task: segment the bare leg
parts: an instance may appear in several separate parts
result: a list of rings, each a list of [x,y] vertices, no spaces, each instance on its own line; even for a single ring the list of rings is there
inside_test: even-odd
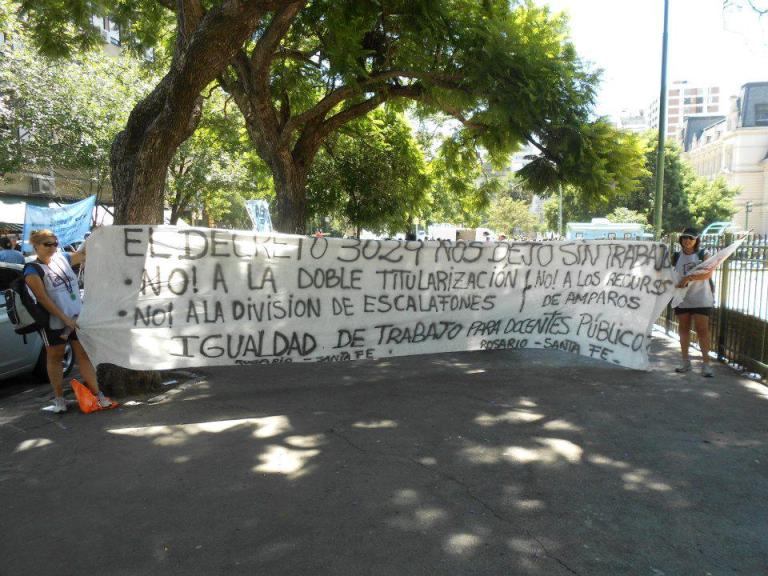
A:
[[[59,398],[63,397],[63,371],[62,362],[65,351],[65,345],[46,346],[46,365],[48,377],[54,391],[55,396]]]
[[[99,389],[96,372],[86,352],[78,340],[72,340],[71,345],[74,353],[77,360],[80,372],[86,384],[94,395],[98,395]]]
[[[680,342],[682,359],[684,363],[689,361],[690,330],[691,326],[691,314],[681,314],[677,316]]]
[[[694,314],[693,318],[700,348],[702,353],[702,359],[704,364],[709,364],[710,358],[709,359],[710,345],[709,320],[709,316],[698,314]]]

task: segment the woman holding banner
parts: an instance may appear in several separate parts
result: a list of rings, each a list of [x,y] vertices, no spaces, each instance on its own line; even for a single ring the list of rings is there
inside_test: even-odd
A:
[[[710,344],[709,319],[714,306],[714,295],[709,280],[713,274],[713,270],[690,275],[688,273],[709,257],[708,252],[700,248],[701,239],[697,230],[692,228],[685,228],[679,238],[681,251],[673,255],[673,264],[677,277],[681,279],[676,287],[681,288],[689,287],[684,298],[674,309],[678,322],[682,362],[675,372],[684,373],[691,370],[691,363],[689,357],[690,331],[693,322],[702,354],[703,365],[701,371],[703,377],[713,377],[709,356]]]
[[[64,253],[58,251],[59,243],[57,238],[51,230],[35,230],[30,233],[30,240],[38,259],[24,267],[25,282],[39,304],[43,306],[50,314],[48,325],[39,331],[46,348],[47,373],[55,395],[54,405],[51,409],[55,413],[65,412],[67,408],[63,395],[63,375],[62,360],[64,356],[66,343],[69,341],[78,363],[80,371],[87,386],[98,397],[99,405],[105,408],[110,406],[111,402],[99,389],[95,370],[87,354],[78,339],[76,320],[80,313],[82,305],[77,276],[71,268],[85,261],[85,252]]]

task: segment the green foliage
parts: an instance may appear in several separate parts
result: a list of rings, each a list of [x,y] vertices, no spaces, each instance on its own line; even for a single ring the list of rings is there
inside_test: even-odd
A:
[[[84,53],[73,59],[49,60],[29,47],[28,38],[13,19],[6,29],[13,40],[1,46],[0,67],[0,174],[24,168],[47,171],[55,167],[84,171],[100,186],[109,177],[109,156],[112,142],[117,132],[122,129],[134,104],[148,92],[154,80],[137,62],[128,56],[111,57],[100,51]]]
[[[24,16],[22,27],[28,32],[27,36],[41,53],[50,57],[70,57],[99,48],[103,41],[99,29],[92,22],[92,16],[107,17],[120,28],[121,45],[142,56],[146,50],[159,44],[172,26],[174,21],[172,13],[156,0],[3,0],[17,13]]]
[[[528,203],[522,200],[516,200],[508,196],[503,196],[492,202],[487,212],[487,217],[485,226],[494,230],[498,233],[503,233],[509,236],[522,234],[529,236],[533,234],[541,229],[537,217],[530,211]]]
[[[647,217],[646,215],[624,207],[617,207],[605,217],[611,222],[618,223],[636,223],[647,224]]]
[[[543,193],[557,189],[558,184],[568,185],[578,191],[581,198],[594,207],[609,204],[613,199],[632,194],[636,191],[643,176],[647,175],[644,156],[645,146],[641,138],[632,133],[616,129],[603,119],[585,123],[579,126],[547,127],[547,150],[534,158],[517,173],[527,188],[537,193]]]
[[[363,228],[377,232],[394,232],[407,230],[412,220],[420,215],[426,207],[429,179],[420,149],[410,133],[410,129],[401,114],[386,107],[348,125],[345,130],[326,140],[325,147],[316,158],[309,180],[310,215],[321,217],[331,214],[339,214],[346,226],[355,228],[358,233]]]
[[[730,219],[735,212],[733,199],[738,190],[728,187],[722,179],[711,181],[696,176],[691,168],[682,158],[680,146],[675,141],[667,141],[665,145],[664,191],[662,220],[664,232],[675,231],[691,225],[703,226],[713,221]],[[645,142],[645,173],[641,178],[639,187],[615,194],[604,200],[582,201],[574,189],[568,186],[564,191],[564,222],[574,221],[585,222],[594,217],[607,217],[616,222],[624,218],[634,218],[628,222],[641,222],[650,226],[653,219],[653,204],[656,186],[657,136],[650,132],[641,137]],[[551,229],[556,229],[558,200],[557,195],[552,195],[545,205],[545,218]]]
[[[416,103],[416,114],[423,118],[453,118],[455,128],[441,154],[430,163],[431,200],[436,216],[471,224],[501,186],[496,180],[479,178],[476,150],[485,150],[492,161],[500,162],[524,143],[533,143],[541,152],[523,175],[532,190],[550,189],[555,181],[571,186],[584,198],[597,205],[633,187],[641,170],[635,140],[590,117],[598,75],[580,60],[567,37],[567,19],[529,1],[511,3],[506,0],[413,0],[382,3],[374,0],[316,0],[306,4],[266,54],[256,54],[272,64],[259,72],[268,76],[231,83],[236,87],[269,86],[268,103],[261,91],[245,117],[263,116],[248,129],[262,158],[274,168],[281,159],[292,158],[295,167],[308,171],[322,142],[345,123],[386,101],[402,108],[406,99]],[[171,12],[162,7],[185,4],[155,0],[17,0],[28,16],[26,23],[39,47],[48,53],[65,54],[95,46],[99,39],[90,21],[91,13],[110,15],[121,25],[121,34],[129,45],[139,48],[174,38],[169,26]],[[367,186],[367,200],[343,204],[348,218],[369,222],[379,219],[374,186]],[[257,49],[273,20],[267,16],[257,27],[246,49]],[[403,218],[403,201],[391,202],[392,218]],[[278,190],[280,197],[299,198],[306,190]],[[316,189],[309,209],[317,211],[322,203]],[[326,109],[319,105],[332,95],[333,106]],[[299,226],[306,214],[287,219]],[[212,0],[202,3],[208,9],[221,3]],[[286,206],[305,206],[302,201],[282,203]],[[413,199],[413,190],[400,193]],[[355,163],[348,158],[345,170]]]
[[[670,140],[665,143],[663,208],[662,219],[662,226],[664,231],[673,231],[691,225],[691,211],[689,205],[688,191],[695,181],[695,175],[689,165],[683,161],[681,155],[682,151],[678,144]],[[648,221],[652,223],[656,185],[656,175],[658,144],[657,136],[653,133],[648,133],[649,146],[646,156],[646,161],[649,171],[648,175],[642,179],[640,193],[629,202],[625,204],[628,208],[639,211],[644,211],[648,216]]]
[[[501,193],[503,182],[485,173],[476,149],[465,144],[461,134],[456,134],[451,138],[446,139],[436,155],[429,164],[431,183],[429,220],[433,222],[449,222],[471,227],[479,226],[492,198]]]
[[[715,221],[729,221],[737,211],[733,203],[734,198],[738,192],[738,188],[729,188],[722,177],[711,181],[699,178],[695,180],[693,184],[688,191],[688,196],[691,213],[691,221],[694,226],[700,229]]]
[[[171,208],[172,224],[181,216],[227,228],[250,229],[252,225],[244,204],[247,199],[271,198],[273,194],[270,174],[267,168],[250,147],[241,115],[235,110],[227,110],[222,91],[213,91],[205,103],[203,116],[195,133],[180,146],[169,167],[166,188],[166,205]]]

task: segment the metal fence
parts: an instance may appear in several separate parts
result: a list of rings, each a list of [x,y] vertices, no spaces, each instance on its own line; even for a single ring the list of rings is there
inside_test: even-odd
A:
[[[768,378],[768,236],[751,236],[742,245],[713,275],[715,286],[715,310],[710,319],[711,349],[717,353],[718,360],[725,362],[740,370],[761,375],[762,380]],[[720,236],[703,236],[701,246],[713,254],[734,240],[731,234]],[[657,322],[669,333],[679,329],[672,309],[669,305]],[[680,251],[679,238],[675,235],[668,239],[673,252]],[[691,342],[695,343],[695,334],[691,334]]]

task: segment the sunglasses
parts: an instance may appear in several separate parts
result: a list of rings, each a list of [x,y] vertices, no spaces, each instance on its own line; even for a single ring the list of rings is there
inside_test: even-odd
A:
[[[57,241],[53,242],[43,242],[42,245],[46,247],[57,247],[59,246],[59,242]]]

